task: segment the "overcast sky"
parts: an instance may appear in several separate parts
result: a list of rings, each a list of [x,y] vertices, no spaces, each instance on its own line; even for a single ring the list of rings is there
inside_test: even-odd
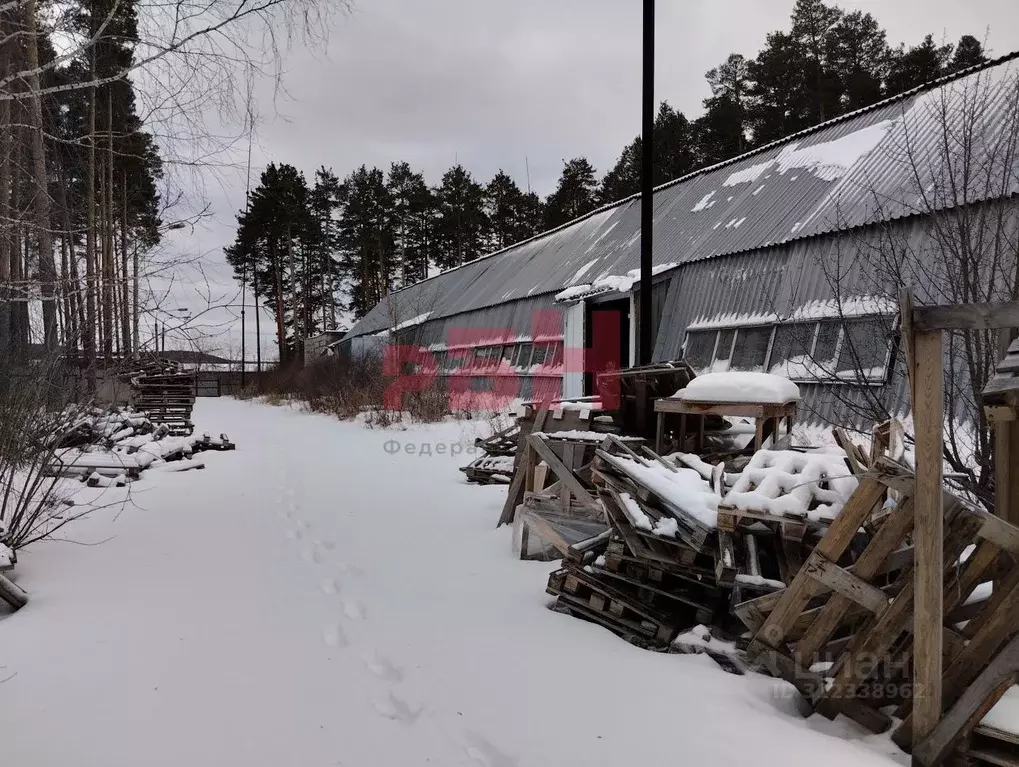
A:
[[[342,177],[362,163],[387,168],[392,161],[406,160],[433,184],[458,160],[483,183],[501,167],[526,188],[529,166],[530,186],[543,196],[553,189],[564,160],[584,154],[602,175],[639,130],[641,83],[641,1],[633,0],[356,0],[352,12],[337,19],[326,51],[292,50],[285,63],[284,96],[264,87],[258,95],[263,118],[253,151],[252,183],[268,161],[292,163],[310,176],[323,164]],[[658,0],[656,97],[696,118],[709,91],[703,74],[733,52],[754,56],[770,30],[787,29],[793,0]],[[964,33],[985,39],[994,56],[1019,49],[1019,4],[1014,0],[845,0],[840,7],[872,12],[888,33],[889,43],[916,44],[926,33],[955,42]],[[229,271],[223,267],[221,249],[234,237],[234,212],[244,205],[244,174],[210,181],[204,192],[216,217],[187,236],[188,247],[203,251],[209,277],[225,292],[229,290]],[[237,332],[219,342],[224,352],[240,350]],[[263,323],[263,347],[275,354],[269,323]],[[198,304],[182,296],[181,303]]]

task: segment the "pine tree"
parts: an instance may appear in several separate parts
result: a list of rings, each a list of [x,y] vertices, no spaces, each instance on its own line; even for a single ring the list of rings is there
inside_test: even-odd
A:
[[[816,117],[812,110],[810,94],[803,87],[803,73],[809,69],[803,49],[791,35],[781,32],[773,32],[768,35],[766,45],[756,58],[748,63],[751,102],[748,114],[753,144],[760,146],[782,138],[816,123]]]
[[[546,203],[545,222],[546,228],[553,228],[562,225],[595,209],[598,205],[598,187],[595,170],[586,158],[580,157],[566,162],[556,190],[549,197]]]
[[[414,172],[407,162],[393,163],[390,169],[387,186],[392,204],[391,226],[393,230],[395,254],[399,262],[399,281],[402,286],[412,284],[427,277],[432,245],[432,214],[434,205],[431,192],[425,182],[423,174]]]
[[[672,181],[689,173],[699,164],[693,127],[684,114],[673,109],[667,102],[662,102],[655,123],[654,134],[655,152],[653,181],[656,186]]]
[[[314,331],[315,285],[320,282],[311,257],[320,232],[311,208],[309,191],[303,175],[292,166],[270,164],[262,174],[259,185],[251,194],[247,210],[238,215],[238,231],[233,245],[225,249],[226,257],[239,279],[258,281],[259,296],[274,314],[281,364],[294,360],[301,338]]]
[[[852,111],[875,103],[883,98],[882,85],[887,75],[890,55],[885,32],[871,14],[855,11],[844,15],[832,31],[830,58],[833,71],[839,82],[842,97],[841,112]]]
[[[963,35],[956,47],[948,70],[954,72],[984,63],[987,59],[982,43],[976,38],[970,35]]]
[[[392,224],[392,199],[382,171],[377,168],[369,169],[364,165],[346,178],[342,186],[340,223],[338,229],[339,256],[341,269],[349,284],[350,297],[348,307],[356,319],[362,317],[390,292],[399,265],[395,247],[395,237]]]
[[[435,190],[436,210],[435,240],[436,246],[436,263],[440,268],[448,269],[476,259],[483,254],[487,237],[488,223],[484,208],[484,189],[461,164],[444,173],[441,185]]]
[[[697,147],[697,154],[701,164],[710,165],[743,153],[748,149],[748,94],[750,85],[748,77],[748,63],[742,55],[732,54],[719,66],[705,73],[713,95],[704,101],[705,113],[693,123],[692,129]]]
[[[901,46],[892,52],[890,70],[886,85],[886,92],[889,96],[898,94],[938,78],[945,74],[947,65],[952,53],[952,45],[943,45],[939,46],[934,43],[932,35],[927,35],[922,43],[907,50]]]
[[[792,14],[791,39],[801,48],[804,67],[800,74],[799,82],[789,83],[795,87],[802,88],[809,106],[807,115],[812,122],[821,122],[838,114],[840,102],[839,84],[828,56],[833,49],[832,40],[833,32],[841,20],[843,13],[840,9],[825,4],[820,0],[797,0]]]
[[[602,204],[609,204],[625,198],[639,192],[641,187],[641,138],[637,137],[625,148],[614,166],[605,174],[598,194],[599,200]]]
[[[335,255],[339,248],[339,223],[337,216],[341,204],[342,188],[339,180],[332,170],[323,166],[316,171],[314,185],[310,193],[310,207],[314,225],[311,238],[312,256],[314,260],[313,270],[319,278],[318,292],[321,296],[322,324],[323,329],[336,329],[336,300],[338,269]]]
[[[492,251],[500,250],[534,235],[538,212],[534,204],[537,199],[536,195],[530,195],[523,193],[510,176],[500,169],[485,189],[485,210],[490,226],[490,240],[488,249]]]

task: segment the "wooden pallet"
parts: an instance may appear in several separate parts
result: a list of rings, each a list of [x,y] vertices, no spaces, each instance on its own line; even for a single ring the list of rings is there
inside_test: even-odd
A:
[[[787,589],[772,595],[771,611],[762,620],[748,648],[748,658],[761,662],[797,687],[818,712],[832,718],[842,712],[875,732],[889,728],[892,720],[878,708],[891,703],[898,704],[903,723],[893,737],[902,748],[912,745],[910,713],[914,581],[911,558],[901,556],[914,523],[913,501],[914,481],[909,471],[882,458],[862,482]],[[945,536],[942,574],[945,624],[942,628],[945,649],[944,704],[951,707],[991,659],[996,649],[1019,628],[1012,607],[1019,608],[1019,568],[1011,558],[1019,554],[1019,530],[982,510],[971,509],[946,492],[944,500]],[[847,560],[849,546],[862,525],[890,488],[898,493],[899,500],[850,567]],[[993,576],[1000,586],[960,631],[956,626],[965,602],[977,586]],[[823,676],[810,670],[816,661],[834,657],[834,664]],[[976,548],[962,565],[960,556],[971,544]],[[898,572],[891,583],[881,574]],[[833,638],[842,642],[835,651],[830,650]]]
[[[568,566],[550,574],[546,592],[557,597],[557,604],[580,617],[590,618],[593,613],[598,622],[624,637],[634,635],[664,647],[671,642],[678,630],[673,616],[641,603],[634,594],[606,582],[582,569]]]

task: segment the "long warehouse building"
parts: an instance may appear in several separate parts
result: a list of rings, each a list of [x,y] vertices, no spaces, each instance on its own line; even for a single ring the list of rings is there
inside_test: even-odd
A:
[[[1014,54],[926,85],[661,186],[654,194],[653,360],[685,359],[699,372],[723,370],[769,371],[800,382],[806,420],[849,422],[859,413],[893,411],[905,401],[903,377],[895,364],[897,294],[903,284],[911,285],[921,303],[957,300],[961,280],[986,283],[988,298],[1014,290],[1019,222],[1019,54]],[[337,345],[352,354],[389,344],[412,345],[427,350],[442,378],[467,377],[476,390],[491,388],[498,375],[512,378],[521,398],[544,396],[576,397],[592,392],[592,348],[629,366],[637,359],[636,338],[641,200],[635,195],[565,225],[390,294],[354,326]]]

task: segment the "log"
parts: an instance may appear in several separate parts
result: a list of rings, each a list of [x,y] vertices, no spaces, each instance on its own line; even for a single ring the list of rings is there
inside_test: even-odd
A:
[[[16,584],[8,578],[2,573],[0,573],[0,598],[16,610],[25,606],[28,602],[28,594]]]

